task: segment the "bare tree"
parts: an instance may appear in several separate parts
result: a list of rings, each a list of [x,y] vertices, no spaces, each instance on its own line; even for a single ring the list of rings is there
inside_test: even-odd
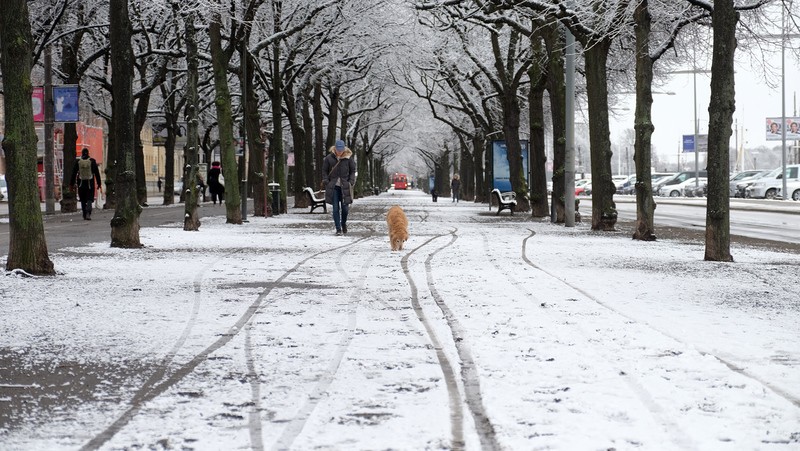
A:
[[[2,144],[7,160],[7,179],[10,197],[9,205],[10,235],[9,252],[6,264],[6,270],[20,269],[32,274],[54,275],[54,268],[48,254],[44,233],[42,214],[40,210],[36,168],[37,142],[34,126],[31,99],[32,91],[30,77],[32,62],[32,37],[27,0],[10,0],[3,3],[4,10],[0,18],[0,43],[2,76],[4,92],[5,132]]]
[[[109,9],[110,30],[109,34],[112,71],[111,79],[114,102],[112,106],[113,118],[113,128],[112,132],[117,150],[117,200],[114,217],[111,222],[111,247],[134,248],[141,247],[139,232],[139,216],[142,209],[137,199],[136,188],[135,147],[133,100],[133,77],[134,57],[131,45],[131,25],[128,12],[128,0],[110,0]]]

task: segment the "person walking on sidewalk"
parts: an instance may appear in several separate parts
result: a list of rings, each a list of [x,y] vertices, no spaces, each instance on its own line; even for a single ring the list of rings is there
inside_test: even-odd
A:
[[[352,194],[352,187],[355,182],[356,165],[352,158],[352,151],[346,147],[344,141],[337,140],[328,155],[324,158],[322,166],[323,178],[323,183],[325,187],[325,202],[333,206],[332,213],[337,235],[347,234],[347,219],[350,205],[353,201]]]
[[[207,175],[207,181],[213,204],[216,204],[218,198],[221,205],[224,198],[224,192],[225,190],[221,180],[221,167],[219,161],[213,161]]]
[[[75,161],[72,173],[71,181],[70,185],[77,188],[82,210],[84,220],[91,220],[92,206],[95,199],[95,188],[102,190],[100,173],[95,159],[89,157],[89,149],[83,148],[81,154],[81,158]]]
[[[459,199],[460,181],[460,177],[458,174],[454,174],[451,182],[452,202],[458,203]]]

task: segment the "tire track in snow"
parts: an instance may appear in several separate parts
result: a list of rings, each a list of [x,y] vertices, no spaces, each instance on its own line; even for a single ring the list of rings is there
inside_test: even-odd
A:
[[[261,395],[259,377],[255,367],[252,351],[251,333],[254,326],[251,321],[246,327],[245,336],[245,345],[244,345],[246,364],[248,370],[247,377],[248,382],[251,388],[251,404],[248,414],[248,426],[251,443],[251,448],[255,451],[261,451],[264,449],[263,440],[262,423],[260,413],[260,401]]]
[[[467,334],[455,315],[438,292],[435,287],[431,262],[437,253],[452,245],[458,237],[455,229],[451,234],[451,241],[428,255],[425,264],[428,287],[434,300],[442,312],[451,331],[453,340],[461,362],[461,375],[467,404],[472,415],[480,442],[482,450],[500,450],[501,448],[497,440],[495,429],[484,407],[481,391],[480,381],[470,347],[464,338]]]
[[[660,330],[648,324],[642,322],[614,308],[593,296],[584,290],[570,283],[564,279],[552,273],[537,265],[527,258],[526,251],[527,241],[534,236],[535,232],[531,231],[531,234],[523,240],[522,249],[522,259],[530,266],[557,280],[585,296],[600,306],[621,316],[629,321],[649,328],[659,333],[687,346],[695,349],[700,355],[711,357],[717,360],[733,371],[759,383],[777,395],[790,402],[795,406],[800,408],[800,398],[797,397],[777,386],[751,373],[745,369],[733,363],[734,357],[729,356],[724,358],[717,353],[710,352],[699,348],[694,344],[689,343],[668,332]]]
[[[663,431],[679,449],[698,449],[696,445],[675,421],[665,415],[664,411],[644,385],[642,384],[627,371],[623,371],[615,365],[605,348],[596,343],[580,324],[574,323],[580,334],[584,336],[586,343],[597,350],[597,355],[603,359],[608,365],[612,367],[642,404],[663,427]],[[571,288],[575,289],[589,298],[595,300],[589,294],[571,285],[554,275],[542,269],[530,261],[526,255],[526,241],[535,235],[535,231],[529,230],[531,234],[522,241],[522,259],[529,265],[535,269],[566,284]],[[494,267],[506,278],[510,281],[512,286],[523,295],[533,299],[537,298],[534,294],[522,288],[524,285],[513,276],[499,266],[494,259],[489,259]],[[491,247],[486,234],[482,233],[486,254],[491,255]],[[549,317],[554,315],[549,311],[542,309]],[[622,315],[629,321],[640,324],[634,320]],[[608,341],[603,344],[614,344]]]
[[[130,402],[131,408],[125,412],[105,431],[109,432],[113,427],[113,434],[117,432],[137,414],[146,395],[157,383],[163,379],[171,362],[185,343],[195,325],[202,301],[202,286],[206,273],[220,261],[242,251],[243,247],[221,256],[205,265],[195,276],[193,282],[193,289],[194,297],[192,310],[181,334],[168,353],[164,356],[154,372],[134,394]],[[92,444],[92,440],[81,449],[94,449],[112,437],[110,436],[102,442],[98,443],[95,448],[86,448]]]
[[[361,270],[351,292],[348,315],[348,323],[341,337],[334,354],[324,374],[321,375],[319,380],[310,394],[306,402],[299,410],[296,416],[288,424],[272,448],[274,450],[281,450],[290,449],[294,441],[300,434],[305,426],[308,419],[327,391],[335,377],[339,369],[344,356],[348,350],[354,336],[357,324],[357,311],[366,281],[367,272],[378,252],[375,248],[361,266]],[[343,268],[342,261],[346,254],[345,249],[340,252],[336,264],[337,270],[346,281],[350,274]],[[371,235],[364,240],[372,239]]]
[[[285,272],[265,289],[229,329],[210,345],[190,360],[179,367],[168,377],[150,388],[131,401],[130,405],[117,420],[79,449],[84,450],[92,450],[97,449],[112,438],[132,419],[136,416],[145,403],[157,397],[180,382],[195,370],[198,366],[206,361],[211,354],[228,344],[249,322],[255,313],[259,309],[273,289],[307,262],[324,254],[331,252],[353,245],[367,238],[363,238],[356,241],[315,253],[303,259]]]
[[[452,365],[447,357],[431,323],[426,316],[419,302],[418,290],[408,267],[408,260],[410,256],[436,239],[446,236],[448,234],[440,234],[428,239],[401,258],[401,266],[408,281],[411,292],[411,304],[419,320],[423,325],[434,348],[443,374],[449,398],[451,429],[451,450],[463,450],[465,446],[463,431],[463,413],[461,396],[459,392],[457,380]]]

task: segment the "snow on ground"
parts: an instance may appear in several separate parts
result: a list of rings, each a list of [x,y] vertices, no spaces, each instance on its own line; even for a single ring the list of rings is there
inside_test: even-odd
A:
[[[347,237],[334,237],[330,214],[308,214],[305,208],[272,218],[253,218],[242,226],[226,225],[223,216],[205,219],[199,232],[184,232],[179,225],[142,229],[143,250],[110,249],[106,241],[51,254],[58,277],[29,278],[6,272],[0,280],[0,446],[3,450],[118,449],[400,449],[658,449],[800,449],[800,255],[734,245],[735,264],[703,262],[703,243],[684,241],[633,242],[623,233],[593,233],[585,222],[571,229],[504,212],[498,218],[485,204],[433,202],[419,192],[389,192],[354,203]],[[393,204],[403,205],[410,220],[410,238],[402,252],[390,252],[383,213]]]

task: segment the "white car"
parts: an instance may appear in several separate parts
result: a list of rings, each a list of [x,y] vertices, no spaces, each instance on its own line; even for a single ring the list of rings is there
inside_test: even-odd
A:
[[[760,178],[746,188],[746,197],[770,199],[774,199],[778,194],[779,189],[782,188],[783,180],[782,168],[780,167],[773,170],[766,175]],[[800,164],[787,165],[785,173],[787,185],[791,182],[800,181]]]
[[[612,181],[615,185],[615,189],[620,192],[627,181],[628,181],[630,176],[626,175],[615,175],[613,176],[612,177]]]
[[[8,190],[6,181],[4,176],[0,176],[0,200],[8,200]]]
[[[660,188],[659,193],[660,196],[675,197],[683,196],[685,188],[695,188],[695,177],[691,177],[680,183],[668,185],[664,185]],[[707,182],[707,178],[701,177],[700,176],[698,185],[702,187]]]
[[[788,195],[787,198],[796,201],[800,201],[800,181],[787,181],[787,191]],[[782,186],[778,188],[778,196],[781,196]]]

